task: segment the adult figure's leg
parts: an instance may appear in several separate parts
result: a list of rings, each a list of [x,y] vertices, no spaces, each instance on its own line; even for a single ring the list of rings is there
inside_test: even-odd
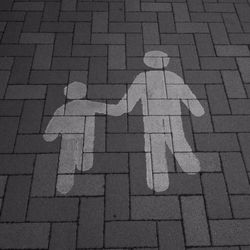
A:
[[[74,184],[74,177],[75,169],[79,169],[81,168],[82,158],[83,136],[84,135],[78,134],[63,134],[62,137],[60,154],[59,161],[59,166],[57,184],[57,190],[61,193],[65,194],[69,192],[73,186]]]

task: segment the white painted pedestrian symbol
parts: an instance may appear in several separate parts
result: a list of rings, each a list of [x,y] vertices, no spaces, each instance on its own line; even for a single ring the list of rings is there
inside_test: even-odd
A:
[[[87,89],[85,84],[78,82],[72,82],[65,90],[66,99],[73,100],[57,109],[53,117],[47,127],[43,138],[47,141],[54,141],[61,133],[62,139],[59,160],[59,165],[57,185],[57,190],[64,194],[68,193],[71,189],[74,183],[74,174],[76,169],[86,171],[90,169],[93,165],[93,157],[95,133],[95,117],[96,113],[106,114],[106,104],[84,100],[80,100],[85,97]]]
[[[81,99],[86,96],[86,85],[79,82],[72,82],[65,90],[65,95],[71,101],[57,109],[53,117],[47,127],[44,136],[45,141],[54,141],[61,133],[62,139],[59,161],[59,168],[57,184],[57,190],[64,194],[68,193],[71,189],[74,183],[74,176],[75,170],[86,171],[90,169],[93,165],[93,158],[95,134],[95,117],[96,113],[106,114],[106,110],[108,110],[108,115],[117,116],[131,112],[136,104],[141,100],[144,126],[144,148],[146,156],[146,166],[147,184],[149,188],[159,192],[167,190],[169,186],[169,178],[168,173],[169,169],[166,154],[167,146],[173,155],[178,152],[183,152],[188,153],[189,163],[185,165],[186,161],[179,157],[175,157],[183,171],[189,174],[194,174],[200,171],[200,163],[191,148],[185,137],[181,115],[181,102],[183,102],[195,117],[204,115],[204,110],[200,103],[187,85],[185,85],[183,79],[176,74],[172,72],[164,70],[167,66],[170,59],[166,53],[159,51],[151,51],[145,54],[144,63],[155,70],[140,73],[135,79],[125,95],[118,104],[114,105],[110,104],[106,108],[106,104]]]
[[[187,85],[185,85],[183,79],[176,74],[172,72],[163,69],[167,66],[170,59],[167,54],[160,51],[151,51],[145,54],[144,63],[149,67],[157,70],[148,71],[140,74],[136,77],[134,81],[121,101],[116,105],[108,105],[108,114],[119,116],[127,112],[131,112],[138,101],[141,101],[143,113],[145,149],[146,155],[146,166],[147,184],[150,189],[154,189],[157,193],[167,190],[169,186],[168,165],[166,154],[166,146],[174,154],[177,152],[188,152],[189,161],[190,165],[186,164],[180,157],[175,157],[183,171],[189,174],[194,174],[200,171],[200,163],[191,148],[185,137],[181,115],[181,101],[186,105],[193,115],[200,116],[204,115],[204,110],[200,103]]]

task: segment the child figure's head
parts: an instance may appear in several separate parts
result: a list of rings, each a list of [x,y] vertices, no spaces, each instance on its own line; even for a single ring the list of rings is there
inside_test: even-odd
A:
[[[76,100],[79,99],[84,99],[86,96],[87,91],[87,87],[86,84],[79,82],[73,81],[75,82],[70,83],[67,87],[64,88],[64,94],[67,98],[68,99]]]
[[[162,69],[166,67],[167,67],[168,64],[170,59],[166,53],[161,51],[150,51],[146,53],[144,57],[144,62],[148,67],[158,69]]]

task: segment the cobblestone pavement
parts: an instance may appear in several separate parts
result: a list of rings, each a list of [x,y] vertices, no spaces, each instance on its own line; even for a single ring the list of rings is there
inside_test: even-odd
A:
[[[0,7],[0,210],[0,249],[144,249],[177,250],[182,249],[245,250],[250,249],[250,53],[250,0],[39,0],[0,0]],[[144,53],[153,50],[160,50],[168,54],[171,59],[168,70],[180,75],[200,101],[206,112],[202,117],[194,117],[185,106],[181,106],[185,135],[201,163],[201,172],[196,175],[186,175],[177,163],[169,170],[170,186],[166,192],[155,193],[147,187],[146,180],[143,126],[141,115],[141,103],[137,104],[131,113],[118,117],[99,115],[96,119],[96,133],[94,167],[85,173],[76,172],[74,188],[66,195],[55,192],[60,144],[60,137],[49,143],[44,141],[42,136],[49,121],[58,107],[65,103],[64,87],[73,80],[88,84],[87,99],[105,103],[118,103],[138,73],[149,69],[143,63]],[[170,154],[168,159],[174,161]]]

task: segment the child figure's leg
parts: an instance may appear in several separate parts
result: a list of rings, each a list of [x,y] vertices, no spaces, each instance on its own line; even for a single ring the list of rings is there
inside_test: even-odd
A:
[[[83,156],[82,167],[82,171],[86,171],[92,168],[93,166],[93,158],[94,158],[93,154],[94,150],[95,132],[95,117],[93,116],[88,116],[90,117],[86,117],[85,133],[84,138]]]
[[[74,175],[76,167],[77,169],[81,168],[82,159],[83,141],[83,135],[79,134],[63,134],[62,137],[61,148],[60,152],[59,165],[58,175],[57,186],[57,190],[61,193],[65,194],[69,192],[70,191],[74,184]]]
[[[182,120],[181,116],[171,116],[170,119],[173,138],[174,150],[176,152],[187,152],[188,154],[188,161],[185,161],[181,160],[180,156],[176,157],[176,159],[178,162],[183,171],[189,174],[193,174],[199,172],[200,170],[200,162],[192,151],[192,149],[187,141],[185,137]]]

